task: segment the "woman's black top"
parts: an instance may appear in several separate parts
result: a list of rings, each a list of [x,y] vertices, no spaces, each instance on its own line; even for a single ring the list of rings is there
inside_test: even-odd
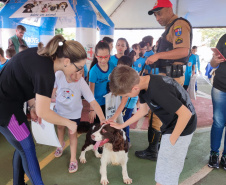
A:
[[[50,98],[52,93],[53,88],[55,79],[55,75],[53,65],[53,61],[48,57],[39,56],[37,53],[37,48],[29,48],[15,55],[4,67],[0,72],[0,126],[7,126],[9,122],[12,115],[14,114],[19,122],[21,124],[26,121],[26,117],[23,111],[23,106],[25,102],[35,97],[36,93]]]
[[[225,61],[221,63],[220,64],[217,70],[216,69],[214,80],[213,87],[221,91],[226,92],[226,61]],[[216,47],[223,55],[226,59],[226,34],[222,36],[218,42],[217,46]]]

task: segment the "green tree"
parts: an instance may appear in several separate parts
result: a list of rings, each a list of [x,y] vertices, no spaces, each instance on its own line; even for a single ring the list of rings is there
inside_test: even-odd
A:
[[[222,35],[226,34],[226,28],[209,28],[207,29],[200,29],[200,31],[202,34],[202,41],[203,41],[207,42],[207,46],[212,47],[216,47],[216,45],[218,41]]]
[[[64,29],[62,28],[59,28],[55,29],[55,35],[61,34],[62,35],[63,35],[66,40],[72,40],[73,39],[74,41],[75,37],[75,28]]]
[[[63,28],[59,28],[55,29],[55,35],[57,35],[61,34],[62,36],[63,32]]]
[[[4,3],[2,2],[0,2],[0,10],[4,7]]]

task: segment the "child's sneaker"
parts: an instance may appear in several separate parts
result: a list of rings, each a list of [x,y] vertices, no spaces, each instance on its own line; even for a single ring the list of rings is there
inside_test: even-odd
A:
[[[218,170],[219,166],[219,153],[215,152],[211,152],[209,160],[209,162],[208,166],[212,168],[217,168]]]
[[[69,173],[73,173],[77,171],[78,169],[78,163],[76,159],[76,162],[70,162],[69,167],[68,171],[69,169]]]
[[[56,150],[54,155],[56,156],[54,157],[58,157],[62,156],[64,147],[65,147],[65,143],[64,141],[62,147],[58,147]]]
[[[221,160],[221,162],[220,162],[224,169],[225,171],[226,169],[226,155],[222,155]]]

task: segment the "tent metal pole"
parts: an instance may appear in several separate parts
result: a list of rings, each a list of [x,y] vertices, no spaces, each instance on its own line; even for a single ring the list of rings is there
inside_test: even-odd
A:
[[[179,0],[176,0],[176,15],[178,15],[179,2]]]
[[[118,8],[119,10],[120,6],[127,0],[122,0],[121,2],[113,12],[111,13],[109,17],[111,17],[117,10]]]

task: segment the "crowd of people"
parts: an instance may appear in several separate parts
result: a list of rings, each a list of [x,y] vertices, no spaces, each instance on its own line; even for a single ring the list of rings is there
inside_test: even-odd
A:
[[[177,17],[173,12],[172,3],[168,0],[159,0],[148,14],[154,16],[161,26],[165,26],[165,31],[153,47],[153,36],[146,36],[138,43],[134,43],[131,48],[125,38],[118,38],[115,46],[117,53],[111,56],[114,40],[109,37],[105,37],[96,44],[94,57],[89,70],[86,66],[87,53],[79,42],[72,40],[67,40],[61,35],[54,36],[45,46],[41,43],[36,48],[29,48],[23,37],[26,30],[24,26],[18,25],[14,36],[9,38],[8,49],[4,52],[0,47],[0,132],[15,149],[13,160],[13,179],[16,184],[24,184],[24,172],[33,184],[44,184],[41,177],[40,169],[36,155],[34,142],[32,138],[29,123],[23,109],[24,102],[28,102],[28,108],[32,120],[41,122],[41,118],[57,126],[57,132],[61,146],[55,150],[55,157],[62,156],[65,144],[64,140],[65,126],[69,129],[70,148],[71,154],[68,171],[72,174],[78,170],[77,154],[77,127],[80,123],[82,108],[82,96],[90,104],[89,115],[90,124],[96,123],[109,124],[115,128],[124,130],[131,148],[129,125],[148,115],[149,119],[148,136],[148,147],[141,151],[136,151],[135,155],[139,158],[157,161],[155,176],[155,180],[158,185],[178,185],[179,177],[183,169],[184,163],[192,137],[197,125],[197,116],[187,91],[191,77],[200,71],[200,64],[196,46],[192,46],[192,26],[186,19]],[[208,167],[219,168],[219,151],[222,135],[226,121],[226,72],[226,62],[214,53],[211,63],[212,67],[217,68],[212,90],[213,110],[213,123],[211,131],[211,149]],[[105,95],[110,92],[121,97],[121,103],[113,116],[109,119],[105,120]],[[219,41],[216,47],[226,58],[226,33]],[[226,171],[226,147],[225,145],[220,163]],[[123,124],[116,123],[117,116],[123,111]],[[51,101],[55,101],[56,105],[54,110],[49,109]],[[197,83],[195,89],[197,92]]]

